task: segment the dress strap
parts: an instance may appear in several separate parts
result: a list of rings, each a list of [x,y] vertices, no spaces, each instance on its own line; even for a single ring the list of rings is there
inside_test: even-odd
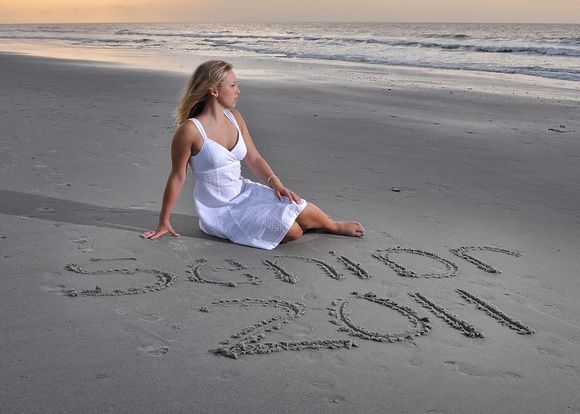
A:
[[[190,118],[191,121],[193,121],[199,131],[201,135],[204,140],[204,141],[209,138],[208,137],[200,121],[195,118]]]
[[[229,109],[225,109],[224,112],[224,113],[228,119],[232,122],[237,129],[240,135],[241,138],[242,134],[242,133],[240,128],[233,114]]]

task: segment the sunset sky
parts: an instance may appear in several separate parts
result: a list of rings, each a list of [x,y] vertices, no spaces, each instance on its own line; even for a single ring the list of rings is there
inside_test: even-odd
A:
[[[226,0],[103,0],[97,1],[69,0],[0,0],[0,23],[130,22],[197,21],[225,21],[229,22],[248,21],[379,21],[394,22],[398,21],[441,22],[535,22],[558,23],[580,23],[580,0],[291,0],[242,0],[238,1]]]

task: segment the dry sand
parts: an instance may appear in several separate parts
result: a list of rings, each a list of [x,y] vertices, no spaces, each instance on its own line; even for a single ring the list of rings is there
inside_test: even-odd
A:
[[[171,221],[182,237],[148,242],[137,237],[140,231],[155,226],[169,163],[168,150],[174,128],[170,116],[185,75],[0,53],[0,173],[0,302],[1,306],[0,401],[2,413],[25,412],[319,413],[450,412],[580,412],[580,284],[578,274],[580,266],[580,101],[579,94],[526,90],[526,81],[501,82],[502,94],[480,79],[486,88],[458,86],[452,79],[427,77],[414,88],[400,82],[387,87],[329,81],[242,79],[241,109],[261,152],[288,186],[335,217],[361,220],[368,235],[360,240],[315,233],[269,252],[239,246],[204,235],[199,229],[191,200],[193,180],[189,180]]]

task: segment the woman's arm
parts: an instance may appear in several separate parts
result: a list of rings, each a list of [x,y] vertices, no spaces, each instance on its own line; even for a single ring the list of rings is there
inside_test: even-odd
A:
[[[190,122],[186,122],[179,127],[174,136],[171,147],[172,169],[167,180],[163,197],[162,209],[159,216],[159,223],[156,230],[143,233],[142,237],[153,240],[168,232],[174,236],[179,236],[172,227],[170,223],[170,217],[174,206],[181,192],[186,179],[187,164],[192,152],[197,153],[200,149],[203,141],[194,125]]]
[[[243,138],[247,148],[247,153],[244,160],[254,175],[265,183],[274,190],[277,198],[282,201],[283,197],[287,197],[290,201],[298,203],[301,202],[301,198],[294,192],[284,186],[279,177],[276,176],[272,169],[259,153],[254,144],[246,124],[239,111],[235,110],[231,110],[235,117],[242,131]]]

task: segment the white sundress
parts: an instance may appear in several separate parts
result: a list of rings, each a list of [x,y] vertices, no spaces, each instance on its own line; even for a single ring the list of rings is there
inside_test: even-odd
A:
[[[290,202],[285,198],[280,202],[271,188],[242,177],[240,161],[245,157],[247,150],[240,128],[230,110],[226,109],[223,113],[234,125],[238,131],[238,140],[231,151],[208,137],[200,121],[195,118],[190,119],[197,127],[204,141],[198,154],[190,157],[189,164],[196,180],[193,196],[196,209],[199,216],[199,226],[202,231],[210,235],[231,240],[235,243],[270,250],[278,245],[307,204],[305,200],[298,204]]]

